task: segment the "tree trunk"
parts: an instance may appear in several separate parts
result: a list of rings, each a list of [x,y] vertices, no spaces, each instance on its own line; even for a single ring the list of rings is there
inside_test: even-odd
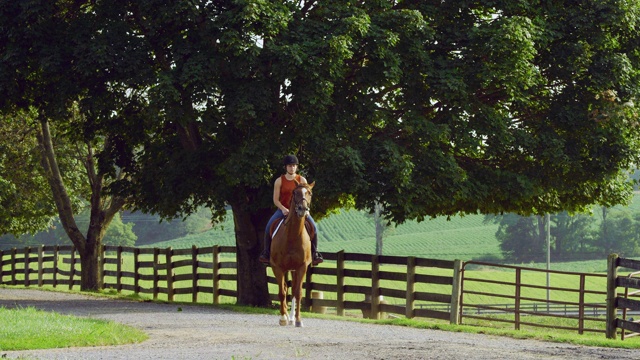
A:
[[[381,216],[382,209],[382,205],[376,201],[374,209],[374,220],[376,232],[376,255],[383,255],[383,236],[385,228],[385,224],[383,224],[383,220]]]
[[[95,239],[92,241],[87,241],[83,252],[80,253],[81,267],[81,291],[96,291],[102,289],[102,268],[100,265],[100,256],[101,240]]]
[[[237,304],[244,305],[266,307],[271,305],[267,284],[266,268],[258,259],[263,247],[263,239],[265,226],[270,214],[270,209],[262,209],[252,214],[247,208],[246,204],[231,203],[233,213],[236,238],[237,258]]]
[[[102,276],[99,258],[102,240],[111,221],[115,215],[125,204],[124,198],[112,197],[106,206],[102,193],[104,184],[102,175],[96,173],[93,152],[91,146],[87,143],[87,153],[85,166],[91,187],[90,205],[91,209],[90,222],[86,237],[79,230],[75,221],[72,205],[59,169],[47,118],[41,117],[41,130],[38,137],[42,152],[42,159],[41,163],[47,176],[57,208],[61,223],[67,234],[79,253],[81,264],[81,291],[96,291],[102,288]]]

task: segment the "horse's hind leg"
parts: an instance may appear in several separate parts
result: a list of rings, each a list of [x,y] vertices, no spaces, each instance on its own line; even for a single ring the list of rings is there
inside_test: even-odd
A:
[[[286,283],[285,274],[281,270],[273,268],[275,277],[276,277],[279,289],[278,295],[280,302],[280,314],[279,325],[284,326],[288,324],[288,320],[287,303],[286,298],[288,289]]]

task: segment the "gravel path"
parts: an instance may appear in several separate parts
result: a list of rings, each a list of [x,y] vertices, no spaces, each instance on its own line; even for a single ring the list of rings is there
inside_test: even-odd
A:
[[[140,328],[151,337],[143,343],[119,346],[0,352],[0,357],[16,358],[21,357],[43,359],[298,359],[531,359],[640,359],[640,350],[608,349],[481,335],[409,328],[310,318],[304,319],[305,328],[279,327],[278,316],[242,314],[203,306],[145,303],[43,291],[0,288],[0,307],[30,306],[62,313],[111,320]]]

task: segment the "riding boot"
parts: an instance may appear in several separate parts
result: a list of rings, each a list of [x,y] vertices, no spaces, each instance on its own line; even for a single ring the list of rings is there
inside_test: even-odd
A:
[[[323,262],[324,261],[322,256],[317,250],[317,244],[318,240],[317,236],[317,232],[316,232],[311,240],[312,263],[314,266],[319,264]]]
[[[260,254],[259,261],[263,263],[264,264],[269,265],[270,263],[270,255],[271,237],[267,234],[265,234],[264,243],[264,248],[262,253]]]

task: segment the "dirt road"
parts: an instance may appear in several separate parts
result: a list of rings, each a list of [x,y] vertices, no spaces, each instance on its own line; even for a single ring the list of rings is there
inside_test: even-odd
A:
[[[0,352],[0,356],[11,358],[24,357],[40,359],[294,359],[545,359],[640,359],[640,350],[606,349],[491,336],[358,323],[354,322],[304,318],[304,328],[279,327],[277,315],[264,315],[242,314],[204,306],[190,306],[171,304],[142,303],[123,300],[113,300],[89,296],[32,290],[0,288],[0,307],[30,306],[66,314],[111,320],[140,328],[150,336],[149,340],[138,344],[108,347],[73,348],[9,352]]]

